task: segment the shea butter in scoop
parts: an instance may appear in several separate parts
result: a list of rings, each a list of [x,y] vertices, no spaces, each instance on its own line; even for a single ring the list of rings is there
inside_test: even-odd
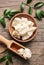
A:
[[[30,49],[26,48],[25,49],[21,48],[18,50],[18,53],[26,59],[32,58],[31,57],[32,53],[31,53]]]
[[[22,37],[22,40],[25,40],[31,37],[36,29],[36,27],[35,27],[33,22],[28,20],[28,19],[23,17],[19,18],[17,17],[13,20],[12,27],[14,27],[14,32],[13,30],[12,36],[14,36],[19,39]]]

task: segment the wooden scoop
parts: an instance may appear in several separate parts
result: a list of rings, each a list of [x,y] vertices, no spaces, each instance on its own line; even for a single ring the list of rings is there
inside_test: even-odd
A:
[[[21,57],[25,59],[24,57],[18,54],[18,49],[23,48],[24,49],[26,48],[22,45],[12,40],[7,40],[7,39],[0,35],[0,42],[1,42],[6,45],[8,49],[9,49]]]

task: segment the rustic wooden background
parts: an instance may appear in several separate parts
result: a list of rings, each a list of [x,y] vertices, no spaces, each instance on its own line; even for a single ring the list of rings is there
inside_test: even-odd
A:
[[[44,19],[41,20],[43,21],[38,21],[37,19],[38,25],[38,35],[37,33],[36,37],[30,42],[22,45],[26,46],[26,47],[31,49],[32,53],[32,58],[31,59],[26,61],[22,59],[16,55],[13,57],[13,65],[44,65]],[[25,2],[27,1],[25,0],[0,0],[0,16],[3,15],[3,11],[7,8],[10,9],[8,8],[12,9],[16,9],[19,10],[20,4],[22,1]],[[0,35],[2,35],[6,38],[8,39],[12,39],[10,35],[8,29],[9,25],[9,21],[10,20],[6,19],[6,28],[4,29],[1,25],[0,23]],[[36,2],[40,1],[44,2],[44,0],[36,0],[38,1],[34,0],[33,1],[30,5],[33,6]],[[0,42],[0,52],[2,52],[5,48]],[[24,12],[27,13],[27,11],[28,7],[26,5],[25,10]],[[0,64],[1,65],[5,65],[5,62],[1,63]],[[40,9],[44,10],[44,6],[40,8]],[[0,59],[3,55],[5,54],[0,54]],[[11,62],[10,65],[12,65]],[[33,15],[34,15],[34,14],[33,13]]]

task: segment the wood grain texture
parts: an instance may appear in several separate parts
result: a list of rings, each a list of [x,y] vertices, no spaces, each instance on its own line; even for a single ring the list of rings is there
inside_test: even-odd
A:
[[[32,53],[32,58],[31,59],[26,61],[20,58],[20,57],[15,54],[14,53],[13,60],[13,65],[44,65],[44,18],[41,20],[43,21],[39,21],[36,19],[38,23],[38,32],[36,36],[31,42],[25,43],[26,44],[20,43],[22,44],[26,47],[31,49]],[[3,15],[3,11],[6,9],[10,9],[8,8],[12,9],[16,9],[19,10],[20,9],[20,5],[22,1],[25,2],[27,1],[25,0],[0,0],[0,16]],[[6,28],[4,29],[0,23],[0,35],[4,35],[3,36],[8,39],[13,39],[10,35],[8,30],[9,24],[9,20],[5,18],[6,20]],[[44,0],[36,0],[38,1],[34,0],[29,4],[32,6],[36,3],[40,1],[44,2]],[[6,50],[6,47],[0,43],[0,53],[1,51],[2,50],[2,52],[5,48]],[[28,11],[28,7],[26,5],[25,8],[24,12],[27,13]],[[4,56],[2,55],[6,55],[4,54],[0,54],[0,58]],[[5,65],[5,62],[1,63],[0,64],[1,65]],[[39,9],[44,10],[44,6]],[[35,13],[34,15],[35,11],[33,11],[33,15],[31,16],[35,16]],[[10,65],[12,65],[11,62]],[[2,46],[2,49],[1,48]],[[6,52],[6,54],[7,54],[7,53]],[[3,49],[3,48],[4,48],[4,49]]]

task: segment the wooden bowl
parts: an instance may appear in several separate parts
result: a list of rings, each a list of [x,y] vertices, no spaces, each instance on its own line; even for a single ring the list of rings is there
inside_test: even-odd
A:
[[[12,24],[13,20],[17,17],[24,17],[30,20],[34,23],[34,27],[35,26],[38,28],[36,20],[30,15],[25,13],[19,13],[12,17],[11,21],[10,19],[9,31],[9,32],[12,37],[13,38],[17,41],[22,42],[28,42],[32,40],[36,35],[37,33],[37,28],[31,37],[25,40],[23,40],[19,39],[14,36],[12,36],[12,33],[14,29],[13,30]]]

